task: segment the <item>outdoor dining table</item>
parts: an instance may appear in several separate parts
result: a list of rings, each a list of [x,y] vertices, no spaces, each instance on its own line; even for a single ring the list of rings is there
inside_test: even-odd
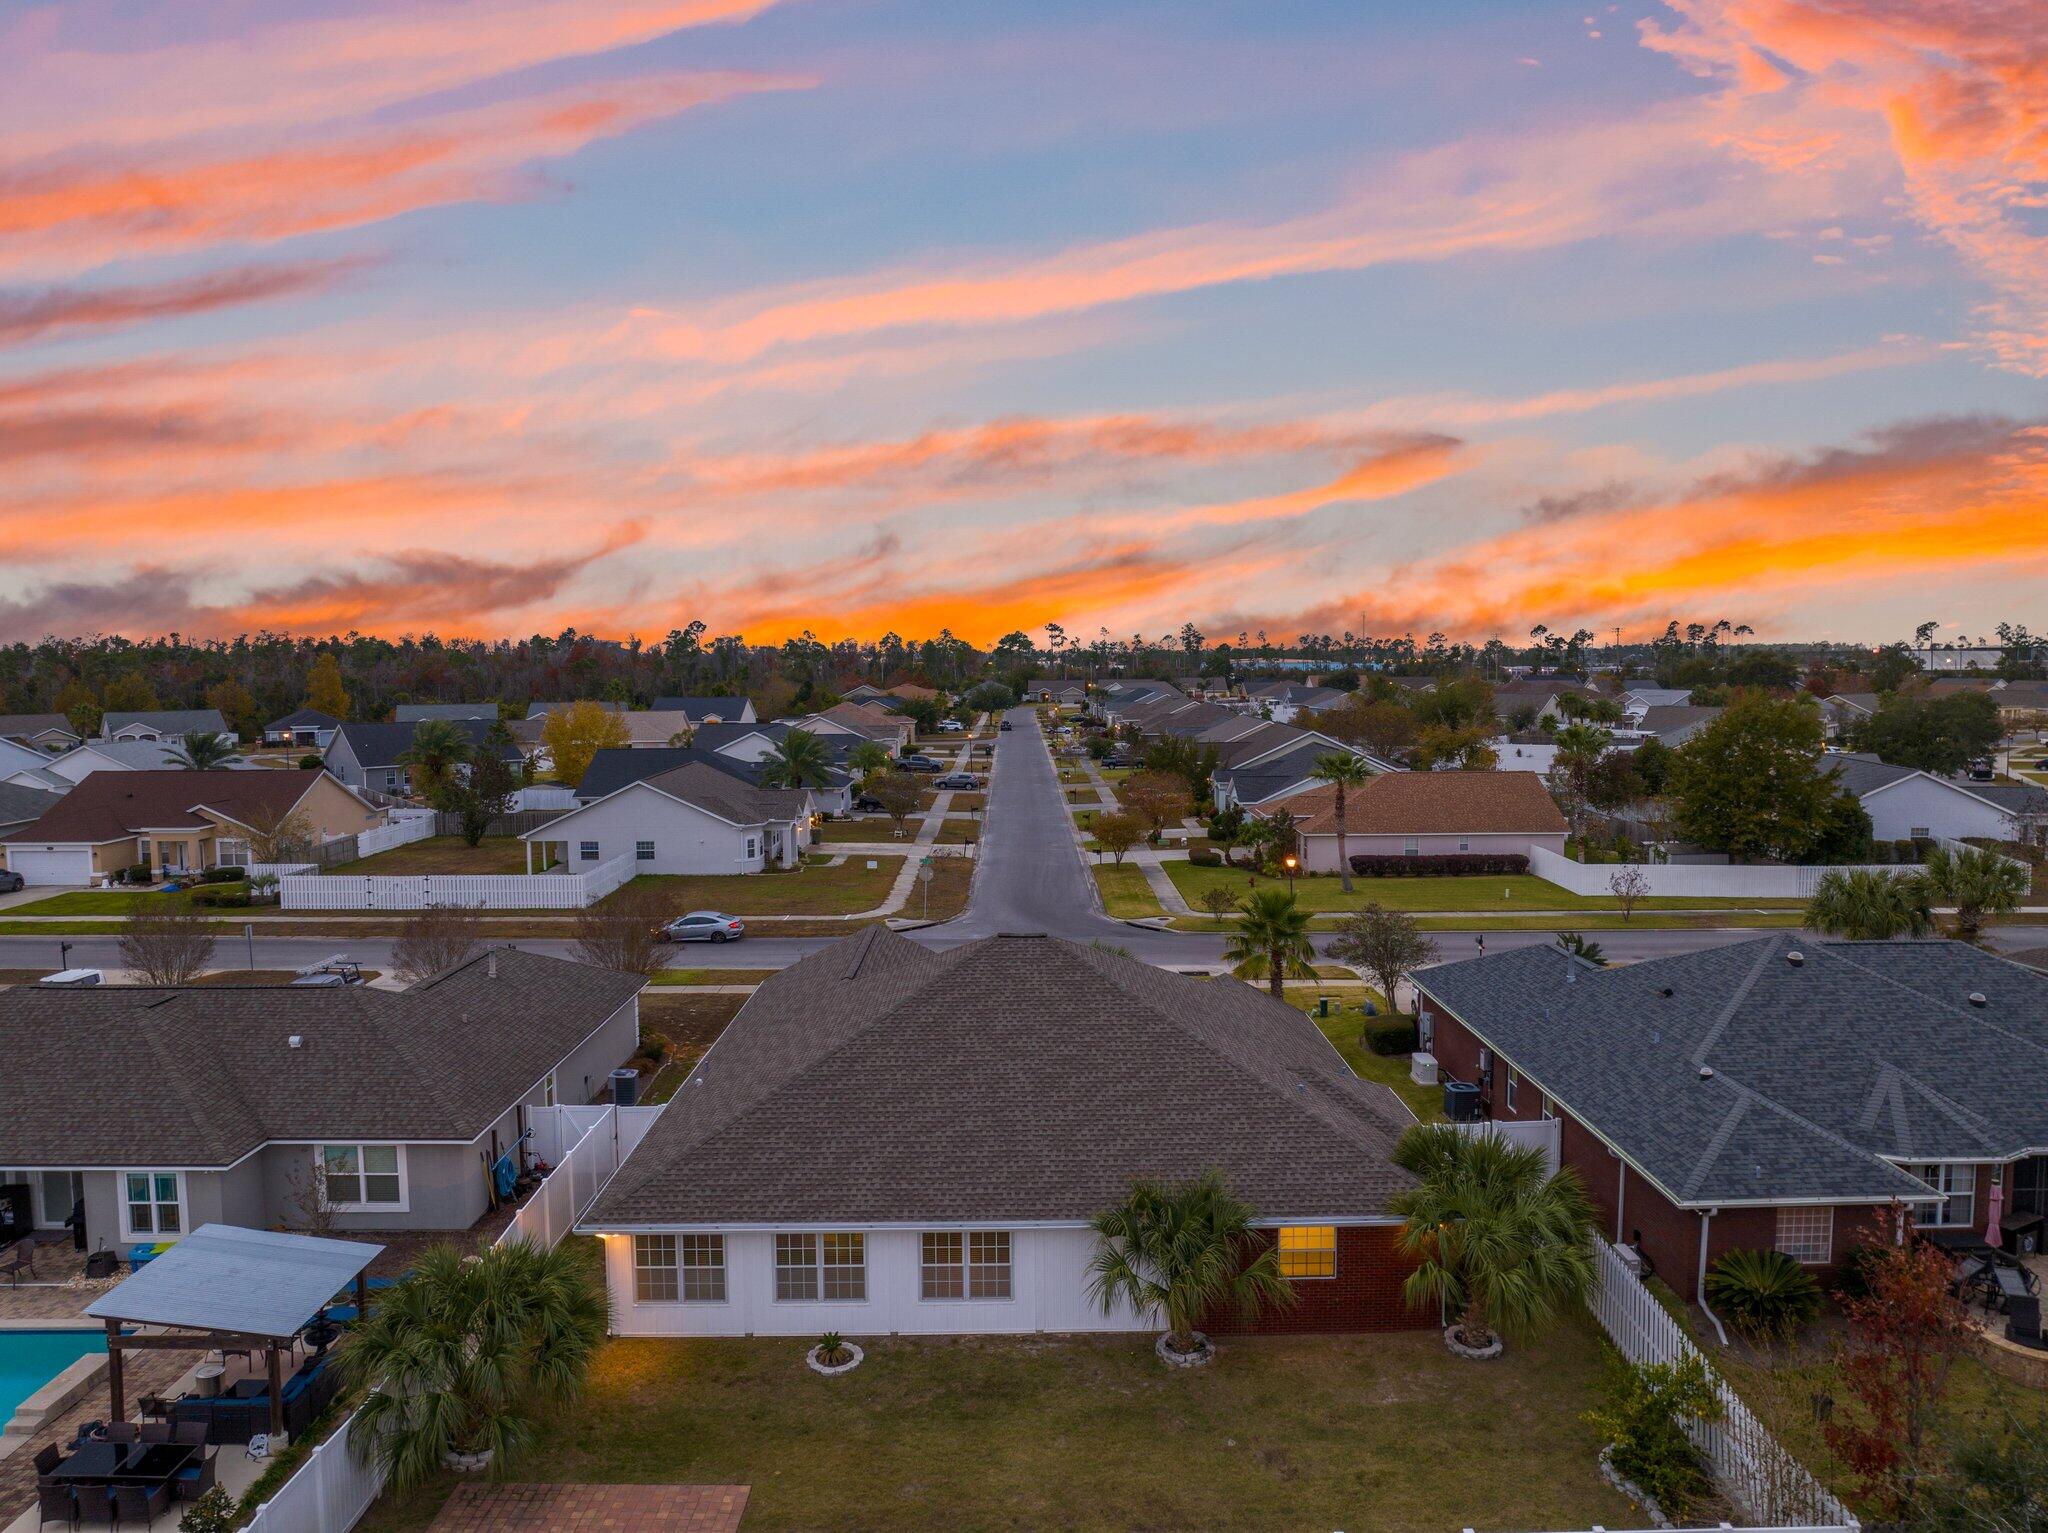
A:
[[[115,1443],[102,1441],[84,1443],[54,1469],[47,1478],[58,1483],[147,1484],[171,1481],[203,1451],[197,1445],[176,1443]]]

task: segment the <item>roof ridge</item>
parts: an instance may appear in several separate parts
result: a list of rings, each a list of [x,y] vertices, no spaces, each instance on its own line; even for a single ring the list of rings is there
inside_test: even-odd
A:
[[[1955,1005],[1935,992],[1924,990],[1880,972],[1843,955],[1841,949],[1852,946],[1890,946],[1894,943],[1825,943],[1816,945],[1816,951],[1852,967],[1882,984],[1888,985],[1952,1015],[2048,1057],[2048,1045],[2005,1026],[1988,1012]],[[1899,942],[1899,946],[1921,944],[1946,947],[1953,939],[1928,938]],[[2023,965],[2004,960],[2025,976],[2036,973]],[[1972,947],[1971,952],[2002,959],[2002,955],[1987,954],[1984,949]]]
[[[1697,1066],[1705,1067],[1707,1053],[1718,1040],[1761,975],[1768,962],[1779,950],[1780,937],[1769,937],[1758,940],[1759,952],[1749,971],[1731,994],[1714,1021],[1702,1035],[1692,1054],[1692,1061]]]
[[[181,1050],[171,1047],[161,1033],[165,1020],[145,1015],[137,1018],[141,1035],[166,1077],[173,1081],[200,1135],[224,1165],[235,1158],[214,1114],[197,1100],[196,1082]],[[232,1072],[214,1068],[210,1054],[205,1060],[211,1075],[241,1110],[247,1120],[256,1123],[260,1135],[268,1129],[260,1114],[242,1093]],[[171,991],[171,1001],[183,1000],[191,993],[188,987],[163,987]],[[182,1017],[171,1020],[173,1026],[183,1022]]]
[[[1731,1081],[1726,1084],[1735,1094],[1735,1100],[1679,1190],[1681,1201],[1690,1201],[1726,1148],[1729,1141],[1756,1098],[1754,1093],[1739,1083]]]

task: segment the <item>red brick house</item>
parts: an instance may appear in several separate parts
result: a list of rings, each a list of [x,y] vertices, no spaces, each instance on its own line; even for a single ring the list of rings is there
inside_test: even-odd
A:
[[[1634,1243],[1681,1296],[1696,1299],[1705,1269],[1734,1248],[1778,1249],[1825,1273],[1858,1241],[1896,1238],[1907,1208],[1921,1229],[1984,1233],[1995,1196],[2003,1214],[1995,1239],[2024,1238],[2048,1207],[2048,976],[1953,941],[1831,944],[1777,934],[1708,950],[1601,970],[1551,947],[1527,947],[1418,974],[1424,1046],[1444,1079],[1478,1084],[1481,1114],[1499,1120],[1558,1119],[1561,1161],[1576,1170],[1600,1211],[1609,1239]]]

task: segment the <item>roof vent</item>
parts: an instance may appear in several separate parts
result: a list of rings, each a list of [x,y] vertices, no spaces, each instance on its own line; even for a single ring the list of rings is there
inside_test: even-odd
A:
[[[1660,987],[1659,994],[1664,998],[1672,998],[1675,993],[1673,987],[1667,985]]]
[[[1801,967],[1805,960],[1805,955],[1797,949],[1786,952],[1786,958],[1789,964],[1794,967]]]
[[[494,947],[487,954],[487,977],[494,980],[498,977],[498,967],[497,952]]]
[[[1710,1080],[1714,1078],[1715,1073],[1711,1066],[1703,1065],[1699,1067],[1698,1075],[1700,1080],[1705,1081]]]
[[[289,1036],[287,1041],[288,1047],[295,1050],[300,1049],[303,1045],[303,1036],[298,1034],[294,1034]]]
[[[1985,1008],[1988,1004],[1988,999],[1983,993],[1974,991],[1969,993],[1967,999],[1970,1006],[1977,1008]]]

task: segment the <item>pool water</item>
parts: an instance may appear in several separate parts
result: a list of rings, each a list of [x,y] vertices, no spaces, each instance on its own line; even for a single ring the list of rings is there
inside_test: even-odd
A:
[[[90,1354],[107,1352],[105,1330],[0,1330],[0,1428],[4,1428],[19,1405],[76,1360]]]

